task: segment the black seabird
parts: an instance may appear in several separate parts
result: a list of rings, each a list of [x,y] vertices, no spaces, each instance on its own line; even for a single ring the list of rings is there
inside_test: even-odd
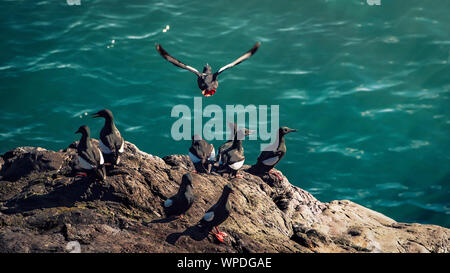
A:
[[[215,156],[215,150],[212,144],[210,144],[204,140],[198,135],[194,135],[192,138],[192,144],[189,150],[189,156],[195,167],[197,171],[204,171],[210,173],[211,169]]]
[[[174,65],[192,72],[197,75],[197,79],[198,87],[202,90],[202,94],[206,97],[211,96],[215,93],[218,86],[218,75],[224,71],[240,63],[249,58],[258,50],[260,44],[258,41],[252,48],[243,55],[234,61],[220,68],[217,72],[213,73],[211,67],[207,64],[203,67],[203,72],[201,73],[193,67],[186,65],[180,61],[171,56],[168,52],[164,50],[160,44],[156,44],[156,48],[160,55]]]
[[[244,150],[242,144],[242,140],[246,131],[245,127],[237,130],[236,135],[230,147],[226,151],[222,153],[221,158],[222,163],[218,166],[223,168],[219,172],[229,171],[233,177],[242,177],[238,173],[239,170],[243,165],[245,161]]]
[[[233,192],[232,185],[228,183],[224,188],[220,197],[216,204],[211,207],[205,214],[199,223],[200,227],[209,230],[215,227],[216,234],[212,230],[211,232],[219,241],[223,242],[224,237],[229,236],[225,233],[219,231],[218,226],[226,220],[229,216],[231,211],[230,206],[228,202],[229,195]]]
[[[105,123],[100,133],[99,147],[104,155],[107,162],[113,165],[119,164],[120,160],[120,156],[124,151],[124,140],[119,131],[116,127],[114,123],[114,118],[112,113],[109,109],[105,109],[91,115],[95,118],[101,117],[105,119]]]
[[[172,216],[177,216],[179,215],[182,219],[182,215],[190,208],[193,203],[195,199],[193,191],[193,184],[192,186],[193,179],[192,174],[188,173],[182,176],[182,181],[177,194],[171,197],[164,202],[164,210],[167,217]]]
[[[87,177],[88,173],[97,179],[104,180],[106,176],[106,173],[104,165],[104,159],[100,150],[91,143],[90,136],[90,130],[88,126],[82,126],[74,133],[80,133],[82,134],[81,138],[77,147],[78,158],[80,167],[87,172],[80,175],[86,175]]]
[[[223,155],[232,145],[237,136],[237,132],[238,128],[236,123],[229,123],[231,134],[230,138],[225,143],[220,146],[215,160],[218,165],[220,166],[222,165],[222,161],[221,159]],[[250,130],[246,128],[243,128],[244,132],[244,135],[247,136],[253,134],[253,131]]]
[[[257,173],[273,173],[272,170],[275,166],[284,156],[286,152],[285,135],[291,132],[296,132],[297,130],[286,127],[280,127],[278,133],[277,141],[274,146],[261,152],[257,160],[257,163],[251,167],[251,170]],[[278,174],[274,173],[281,181],[283,179]]]

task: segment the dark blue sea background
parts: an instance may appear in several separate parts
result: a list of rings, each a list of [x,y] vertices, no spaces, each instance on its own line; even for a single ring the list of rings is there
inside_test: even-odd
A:
[[[193,108],[194,96],[201,96],[193,74],[173,66],[159,56],[155,49],[155,42],[161,43],[167,51],[184,62],[199,69],[207,62],[216,69],[228,63],[250,48],[257,41],[262,42],[259,50],[251,59],[221,74],[219,88],[214,96],[203,99],[203,107],[214,104],[223,108],[227,105],[279,105],[279,124],[299,130],[287,136],[287,154],[277,167],[293,184],[310,192],[321,201],[348,199],[378,211],[398,221],[429,223],[450,227],[450,66],[450,0],[418,1],[381,0],[381,6],[369,6],[365,0],[191,1],[145,1],[81,0],[79,5],[70,5],[65,1],[2,0],[0,6],[0,154],[18,146],[39,146],[56,150],[63,149],[79,138],[74,133],[81,124],[90,125],[94,137],[98,137],[103,121],[88,118],[85,114],[108,108],[115,114],[117,126],[125,138],[145,152],[163,157],[170,154],[187,154],[190,140],[175,141],[171,135],[171,126],[177,119],[170,116],[173,106],[182,104]],[[260,151],[260,141],[244,141],[246,164],[254,163]],[[213,144],[217,147],[222,141],[214,140]]]

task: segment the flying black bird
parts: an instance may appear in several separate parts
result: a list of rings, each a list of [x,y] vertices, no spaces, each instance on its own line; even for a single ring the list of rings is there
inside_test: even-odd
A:
[[[116,127],[114,123],[114,118],[112,113],[109,109],[105,109],[91,115],[93,118],[97,118],[101,117],[105,119],[104,125],[100,133],[100,137],[99,146],[102,152],[105,156],[106,161],[111,164],[115,165],[119,164],[120,160],[120,156],[124,151],[124,140],[119,131]]]
[[[218,86],[218,75],[224,71],[240,63],[249,58],[258,50],[260,44],[258,41],[252,48],[240,57],[233,61],[233,62],[221,67],[218,71],[213,73],[211,68],[207,63],[204,67],[202,73],[190,66],[186,65],[180,61],[171,56],[168,52],[164,50],[160,44],[156,44],[156,48],[160,55],[174,65],[192,72],[197,75],[197,79],[198,87],[202,90],[202,94],[206,97],[211,96],[215,93]]]
[[[257,173],[272,173],[276,175],[282,181],[282,177],[271,171],[275,166],[284,156],[287,150],[285,142],[285,135],[291,132],[296,132],[297,130],[286,127],[279,127],[278,133],[277,142],[273,143],[276,144],[270,148],[272,149],[267,149],[261,152],[257,160],[257,163],[250,168]]]
[[[182,176],[182,181],[177,194],[171,197],[164,202],[164,210],[167,217],[172,216],[176,216],[180,215],[180,217],[190,208],[193,203],[195,199],[193,191],[193,184],[192,186],[193,179],[192,174],[188,173]]]
[[[214,205],[208,210],[200,221],[199,226],[210,231],[214,226],[216,233],[212,231],[211,232],[219,241],[223,242],[224,237],[229,236],[225,233],[219,231],[218,226],[222,223],[229,217],[231,210],[229,205],[228,200],[230,193],[233,193],[232,184],[227,184],[224,188],[220,197],[216,204]]]
[[[189,156],[191,160],[195,166],[197,171],[204,171],[210,173],[211,169],[215,156],[215,150],[212,144],[210,144],[197,135],[193,135],[192,138],[192,144],[189,150]]]
[[[91,143],[90,134],[90,130],[88,126],[82,126],[74,133],[80,133],[82,134],[81,138],[77,147],[78,158],[80,167],[87,172],[80,174],[87,176],[88,174],[94,177],[95,179],[104,180],[106,176],[106,173],[104,165],[104,159],[100,150]]]

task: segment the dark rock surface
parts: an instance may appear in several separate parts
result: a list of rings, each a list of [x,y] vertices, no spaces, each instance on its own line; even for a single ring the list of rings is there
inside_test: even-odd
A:
[[[81,252],[339,252],[449,252],[449,231],[441,226],[399,223],[381,214],[347,200],[322,203],[307,192],[290,184],[286,177],[282,182],[271,176],[259,177],[243,171],[243,178],[229,179],[216,174],[194,174],[194,191],[197,197],[196,201],[183,219],[164,219],[161,203],[177,192],[182,175],[193,170],[193,166],[187,156],[174,155],[161,158],[144,153],[131,143],[126,143],[126,149],[118,168],[108,171],[107,180],[100,182],[93,182],[87,177],[76,177],[72,170],[76,165],[76,143],[59,152],[30,147],[19,147],[0,156],[0,252],[66,252],[66,245],[73,240],[81,243]],[[214,237],[196,226],[206,210],[218,199],[224,186],[229,182],[233,184],[235,192],[230,198],[232,210],[231,216],[221,225],[221,230],[229,234],[224,243],[218,243]]]

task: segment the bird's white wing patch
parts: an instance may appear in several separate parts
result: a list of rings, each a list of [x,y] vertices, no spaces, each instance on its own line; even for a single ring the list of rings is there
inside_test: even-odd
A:
[[[164,202],[164,207],[167,207],[165,208],[172,206],[173,202],[171,199],[169,199]]]
[[[189,156],[191,160],[193,163],[197,163],[201,161],[201,159],[196,156],[190,152],[189,151]]]
[[[209,222],[213,220],[214,218],[214,212],[212,211],[207,213],[206,213],[203,218],[205,221]]]
[[[243,166],[245,159],[244,160],[234,163],[228,166],[230,167],[230,168],[234,170],[238,170]]]
[[[104,158],[101,151],[100,150],[99,148],[98,151],[100,155],[100,165],[103,165],[104,163]]]
[[[124,141],[122,138],[122,143],[120,149],[119,148],[119,153],[123,153],[124,151]]]
[[[92,165],[81,157],[79,155],[78,158],[80,165],[83,169],[89,170],[94,168],[96,167]]]
[[[247,54],[239,58],[233,62],[224,66],[220,68],[218,72],[219,74],[225,70],[231,67],[232,67],[237,64],[248,58],[248,57],[252,55],[251,54]]]
[[[106,154],[111,154],[112,152],[112,150],[107,147],[100,139],[99,142],[99,146],[101,151]]]
[[[186,65],[186,67],[187,69],[192,71],[193,72],[200,74],[198,70],[190,66]]]
[[[269,158],[265,160],[262,161],[263,164],[267,166],[273,166],[279,159],[279,157],[278,156],[274,156],[276,157]]]
[[[215,151],[214,146],[213,149],[210,155],[209,159],[210,161],[214,161],[215,159],[216,154]]]

